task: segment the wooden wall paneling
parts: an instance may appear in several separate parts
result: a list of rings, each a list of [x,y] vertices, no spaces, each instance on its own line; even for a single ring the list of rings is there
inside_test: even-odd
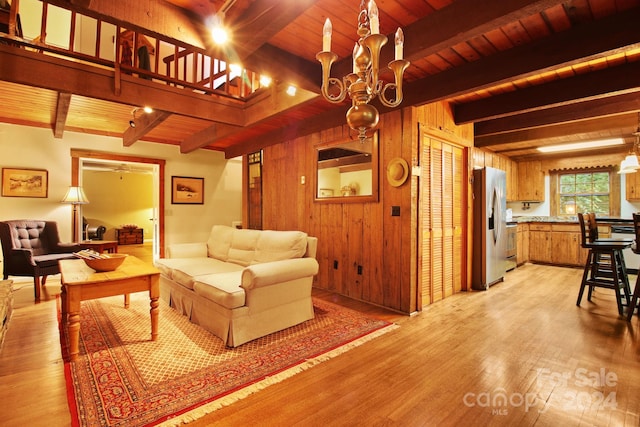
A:
[[[344,294],[353,298],[361,300],[363,292],[363,282],[368,280],[370,265],[365,265],[362,255],[363,251],[362,243],[364,230],[363,225],[363,218],[364,204],[356,203],[344,204],[342,224],[349,224],[346,234],[344,249],[345,259],[345,267],[342,272],[342,282],[345,288]]]
[[[380,166],[383,173],[381,198],[382,206],[382,224],[384,236],[384,259],[385,281],[383,288],[383,302],[385,306],[391,305],[402,306],[402,301],[400,289],[407,281],[403,278],[410,273],[405,267],[405,263],[403,259],[404,245],[409,242],[403,239],[402,230],[405,224],[409,227],[408,217],[410,210],[408,205],[402,205],[407,190],[407,200],[410,188],[406,183],[398,187],[394,187],[389,184],[386,175],[387,166],[393,158],[400,157],[406,160],[411,158],[402,153],[402,114],[399,109],[384,115],[381,119],[379,144],[382,162]],[[400,216],[391,216],[392,206],[398,206],[400,210]],[[399,282],[399,286],[392,286],[388,281],[392,277]]]

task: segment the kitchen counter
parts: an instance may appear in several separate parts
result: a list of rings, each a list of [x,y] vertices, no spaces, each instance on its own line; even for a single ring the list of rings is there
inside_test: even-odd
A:
[[[578,223],[578,219],[577,216],[564,217],[548,216],[514,216],[511,222],[520,223],[536,223],[540,222],[549,223]],[[613,224],[623,224],[628,225],[633,223],[633,219],[628,218],[600,217],[598,217],[596,221],[600,224],[612,225]]]

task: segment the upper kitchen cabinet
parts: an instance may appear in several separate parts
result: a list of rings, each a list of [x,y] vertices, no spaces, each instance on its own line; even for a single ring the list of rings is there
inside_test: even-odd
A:
[[[506,198],[507,202],[518,201],[518,165],[516,161],[508,160],[506,164]]]
[[[544,174],[540,161],[517,162],[517,174],[518,178],[517,183],[517,201],[521,201],[544,202]]]
[[[624,175],[626,184],[626,199],[629,201],[640,201],[640,173],[636,172],[637,173],[629,173]]]

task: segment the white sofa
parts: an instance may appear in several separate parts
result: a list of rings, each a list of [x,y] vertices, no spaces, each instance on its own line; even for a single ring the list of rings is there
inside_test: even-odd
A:
[[[318,273],[318,263],[316,258],[317,239],[299,231],[252,230],[214,225],[207,242],[174,244],[167,247],[167,258],[157,259],[155,264],[161,272],[160,279],[161,298],[168,302],[171,307],[189,317],[190,321],[203,327],[223,340],[230,347],[235,347],[252,340],[312,319],[314,315],[311,293],[313,278]]]

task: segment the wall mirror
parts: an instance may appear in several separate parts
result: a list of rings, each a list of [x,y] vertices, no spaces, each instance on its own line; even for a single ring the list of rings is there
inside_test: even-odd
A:
[[[378,132],[375,132],[363,142],[359,140],[343,139],[323,144],[317,146],[316,167],[316,201],[321,202],[343,203],[348,202],[367,202],[378,201]]]

